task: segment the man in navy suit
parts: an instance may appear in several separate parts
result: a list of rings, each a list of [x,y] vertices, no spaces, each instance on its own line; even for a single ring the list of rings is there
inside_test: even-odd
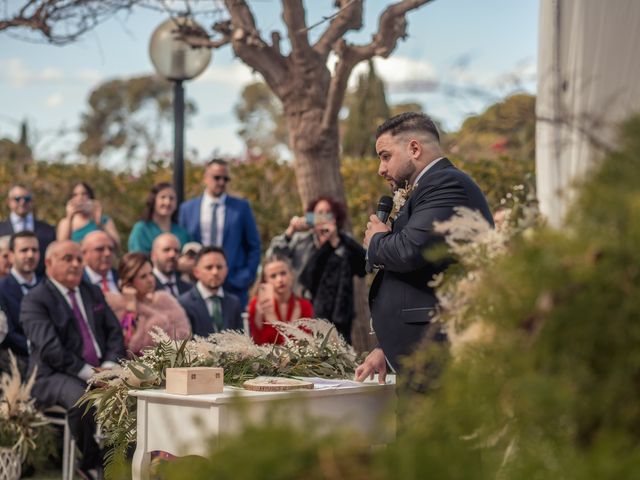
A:
[[[81,246],[84,264],[84,280],[91,284],[98,286],[104,293],[109,292],[119,293],[117,282],[117,275],[113,267],[113,262],[115,250],[115,245],[113,239],[102,230],[98,230],[89,233],[82,239]]]
[[[380,346],[372,351],[356,371],[356,379],[361,381],[377,372],[381,383],[386,379],[387,363],[396,371],[400,370],[400,358],[410,354],[426,335],[426,341],[443,341],[445,335],[430,321],[437,305],[435,293],[429,283],[435,274],[442,272],[448,265],[448,261],[432,261],[425,258],[424,253],[435,246],[444,245],[444,237],[434,232],[434,222],[447,220],[455,213],[455,207],[466,207],[480,212],[490,225],[494,225],[485,197],[471,178],[456,168],[442,154],[438,130],[432,120],[424,114],[409,112],[394,117],[379,126],[376,135],[376,149],[380,162],[378,173],[388,181],[394,191],[408,187],[409,191],[405,203],[399,210],[391,228],[372,214],[365,233],[364,244],[367,250],[369,264],[379,268],[370,290],[369,301],[373,326]]]
[[[220,159],[212,159],[205,167],[204,177],[205,189],[202,195],[181,205],[179,215],[180,224],[186,229],[193,240],[205,245],[221,246],[224,250],[228,261],[229,272],[224,285],[225,291],[240,297],[243,307],[248,302],[248,290],[255,280],[260,260],[260,240],[254,217],[248,200],[231,196],[226,193],[226,186],[230,180],[227,162]]]
[[[112,368],[125,353],[122,331],[118,320],[106,302],[100,288],[81,281],[83,273],[81,247],[76,243],[68,240],[52,242],[47,249],[45,260],[47,277],[41,282],[23,299],[20,316],[23,327],[30,344],[29,371],[37,370],[36,378],[32,393],[41,406],[60,405],[66,409],[70,429],[82,454],[77,471],[83,478],[96,479],[102,462],[101,452],[94,438],[96,429],[93,411],[85,412],[85,408],[75,405],[79,398],[84,394],[88,380],[95,371]]]
[[[170,233],[163,233],[153,240],[151,254],[151,260],[153,267],[153,272],[156,282],[156,291],[163,290],[177,298],[184,293],[191,289],[192,285],[182,280],[178,271],[178,260],[180,253],[180,243],[176,236]]]
[[[8,332],[0,348],[0,369],[9,371],[9,350],[15,355],[21,375],[24,379],[27,372],[29,351],[26,337],[20,321],[20,310],[23,297],[37,284],[38,280],[35,273],[40,257],[38,241],[36,234],[30,231],[24,230],[11,236],[9,244],[9,256],[12,266],[9,275],[0,280],[0,304],[7,318]]]
[[[37,220],[33,213],[33,195],[25,186],[19,185],[14,185],[9,189],[8,198],[8,204],[11,212],[8,220],[0,222],[0,236],[9,235],[25,230],[34,232],[39,241],[40,255],[40,259],[36,271],[39,276],[44,273],[44,253],[48,245],[56,239],[56,235],[55,228],[47,223]]]
[[[196,264],[193,272],[198,281],[192,289],[180,297],[179,301],[189,317],[194,335],[205,336],[228,329],[237,330],[243,330],[243,325],[241,315],[242,309],[239,299],[222,288],[228,271],[224,250],[219,247],[210,246],[202,248],[196,258]]]

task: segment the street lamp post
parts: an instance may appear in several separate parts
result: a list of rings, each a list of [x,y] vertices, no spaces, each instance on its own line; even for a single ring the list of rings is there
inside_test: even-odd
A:
[[[211,56],[211,50],[207,48],[194,48],[183,39],[183,31],[198,32],[204,33],[204,29],[191,19],[186,17],[169,18],[156,28],[152,35],[149,47],[150,58],[158,74],[174,83],[174,152],[173,181],[179,205],[184,199],[184,90],[183,81],[194,78],[203,72],[210,62]]]

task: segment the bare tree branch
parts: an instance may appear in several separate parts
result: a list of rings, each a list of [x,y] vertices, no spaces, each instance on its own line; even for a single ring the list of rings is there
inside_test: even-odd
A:
[[[0,31],[24,29],[39,33],[50,43],[61,45],[73,42],[83,34],[122,10],[129,10],[141,0],[28,0],[16,13],[0,20]]]
[[[323,128],[327,128],[336,119],[343,102],[348,80],[353,68],[360,62],[377,56],[388,57],[396,47],[398,39],[406,37],[406,21],[405,14],[410,11],[434,0],[402,0],[387,7],[380,17],[378,27],[378,31],[374,34],[371,43],[364,45],[352,45],[341,39],[338,43],[334,43],[333,49],[339,57],[331,83],[322,122]]]
[[[288,70],[285,59],[279,52],[279,46],[275,48],[270,47],[261,37],[256,27],[255,20],[251,11],[245,0],[225,0],[225,4],[230,15],[229,32],[232,47],[236,55],[246,64],[261,74],[272,89],[277,92],[279,86],[287,76]]]
[[[336,0],[340,8],[334,15],[330,24],[313,47],[322,57],[325,62],[335,42],[341,38],[348,30],[358,30],[362,28],[363,0]]]
[[[292,56],[303,55],[308,55],[310,49],[305,20],[306,13],[301,0],[282,0],[283,11],[282,15],[284,23],[287,27],[288,35],[291,46]]]

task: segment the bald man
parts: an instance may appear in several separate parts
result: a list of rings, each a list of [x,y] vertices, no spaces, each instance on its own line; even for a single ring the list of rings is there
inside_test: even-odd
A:
[[[152,245],[151,258],[153,269],[153,273],[156,280],[156,291],[161,290],[168,292],[176,298],[189,290],[192,286],[190,283],[183,281],[180,277],[177,266],[180,253],[180,243],[176,236],[170,233],[164,233],[155,238]]]
[[[102,464],[101,452],[94,439],[95,423],[92,411],[84,415],[84,408],[76,407],[76,402],[84,394],[88,380],[96,370],[113,367],[125,353],[123,337],[119,322],[106,302],[100,288],[81,281],[83,273],[83,259],[80,245],[69,240],[52,242],[45,252],[46,278],[25,296],[21,306],[20,319],[30,344],[29,371],[37,370],[36,380],[31,392],[40,406],[60,405],[67,410],[70,430],[82,454],[76,472],[83,478],[98,478],[98,472]]]
[[[81,243],[81,249],[83,257],[84,267],[84,280],[89,283],[97,286],[105,293],[109,291],[115,293],[119,292],[117,285],[117,276],[113,266],[115,254],[115,245],[113,239],[103,231],[99,230],[88,233],[83,239]]]

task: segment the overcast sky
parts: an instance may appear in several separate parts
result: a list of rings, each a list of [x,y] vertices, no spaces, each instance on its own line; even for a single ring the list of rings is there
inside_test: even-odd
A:
[[[408,39],[400,42],[391,59],[376,61],[378,72],[388,83],[389,102],[416,101],[449,129],[456,129],[465,118],[510,93],[523,90],[535,92],[538,16],[538,0],[439,0],[408,14]],[[148,55],[148,43],[153,29],[167,17],[163,13],[150,10],[139,10],[130,15],[122,15],[103,24],[73,44],[61,47],[25,41],[14,34],[0,33],[0,137],[17,138],[19,121],[28,119],[37,156],[52,157],[62,152],[73,152],[80,138],[72,132],[77,128],[90,91],[105,80],[154,73]],[[187,98],[195,100],[199,112],[191,121],[186,133],[186,146],[203,160],[213,153],[239,155],[243,152],[242,142],[235,133],[238,128],[233,112],[243,86],[255,79],[249,69],[233,56],[228,46],[214,52],[211,64],[202,76],[186,84]],[[249,3],[256,8],[256,18],[263,35],[280,27],[280,2],[276,0],[254,0]],[[365,4],[366,22],[362,32],[349,36],[354,41],[368,41],[382,9],[390,1],[370,0]],[[307,22],[312,24],[331,12],[332,0],[308,0]],[[113,166],[122,166],[122,159],[112,159]],[[171,147],[171,138],[168,134],[166,149],[168,154]],[[323,30],[323,25],[311,32],[313,37]]]

